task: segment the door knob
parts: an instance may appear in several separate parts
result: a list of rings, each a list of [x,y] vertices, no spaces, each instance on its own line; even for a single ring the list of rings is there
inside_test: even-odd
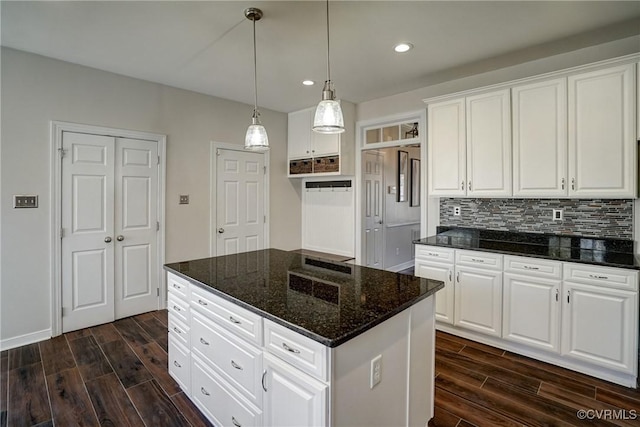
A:
[[[108,236],[106,238],[105,236],[104,242],[109,243],[112,241],[112,238]]]
[[[222,228],[220,228],[217,230],[219,234],[225,233],[224,232],[224,228],[220,227]]]
[[[122,241],[124,240],[124,236],[120,235],[119,235],[116,237],[117,241]]]

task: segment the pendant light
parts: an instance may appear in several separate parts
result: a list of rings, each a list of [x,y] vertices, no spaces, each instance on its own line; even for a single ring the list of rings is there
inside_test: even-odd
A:
[[[263,17],[263,13],[260,9],[251,7],[244,10],[245,17],[253,22],[253,43],[254,65],[254,107],[252,119],[252,124],[248,127],[245,138],[245,144],[244,148],[247,150],[264,151],[269,149],[268,138],[265,127],[260,122],[257,98],[257,64],[256,41],[255,22]]]
[[[335,92],[330,77],[330,59],[329,55],[330,51],[329,26],[329,0],[326,0],[327,41],[327,80],[325,81],[322,93],[322,99],[318,105],[314,116],[313,131],[325,134],[335,134],[344,132],[344,122],[342,110],[339,101],[335,101]]]

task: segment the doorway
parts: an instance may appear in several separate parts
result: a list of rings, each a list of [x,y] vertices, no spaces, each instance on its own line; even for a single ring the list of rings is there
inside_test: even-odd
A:
[[[58,122],[53,122],[54,169],[52,199],[55,206],[53,217],[55,226],[52,308],[52,335],[89,327],[137,314],[158,309],[164,306],[162,265],[164,261],[164,227],[160,226],[163,216],[164,162],[160,161],[165,149],[165,136],[144,133]]]
[[[258,250],[268,247],[268,152],[246,151],[236,145],[217,143],[212,143],[211,220],[211,256],[218,256]]]

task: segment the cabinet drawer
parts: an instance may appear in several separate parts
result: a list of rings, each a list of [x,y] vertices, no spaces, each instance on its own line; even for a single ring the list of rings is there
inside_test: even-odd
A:
[[[318,342],[306,337],[266,319],[265,318],[264,323],[265,346],[268,351],[294,366],[311,375],[323,381],[328,381],[327,357],[328,353],[328,348]]]
[[[179,320],[174,316],[169,316],[168,322],[168,326],[169,338],[173,337],[175,339],[189,349],[190,345],[190,328],[185,324]]]
[[[186,324],[189,324],[189,307],[188,303],[172,294],[173,293],[169,293],[168,296],[167,306],[168,310],[170,316],[174,316],[178,319]]]
[[[569,263],[565,263],[563,270],[564,272],[564,280],[581,283],[620,289],[638,291],[638,276],[639,272],[631,270],[617,268],[594,266],[582,264]]]
[[[189,282],[186,280],[172,273],[167,273],[167,282],[168,292],[170,296],[172,294],[186,302],[190,301],[189,300]]]
[[[169,338],[168,351],[168,369],[169,373],[176,381],[187,395],[190,395],[190,380],[191,382],[190,373],[190,352],[178,342],[178,340],[170,336]]]
[[[502,270],[503,261],[503,257],[502,255],[483,252],[460,250],[456,250],[455,257],[456,266],[463,265],[494,270]]]
[[[453,249],[446,248],[434,246],[415,245],[415,258],[420,259],[440,262],[447,263],[454,263],[454,254],[455,250]]]
[[[534,258],[526,257],[504,256],[504,271],[519,274],[523,274],[533,276],[561,279],[562,277],[562,262],[550,261]]]
[[[221,426],[249,427],[262,425],[262,412],[234,392],[232,386],[214,372],[204,366],[206,366],[195,354],[192,358],[191,372],[192,376],[192,400],[207,416],[214,425]]]
[[[216,323],[207,319],[199,313],[194,312],[192,318],[192,325],[191,334],[193,338],[192,343],[194,351],[200,352],[204,360],[211,363],[212,367],[226,380],[236,387],[252,403],[258,407],[262,406],[261,378],[262,372],[262,350],[247,343],[243,340],[232,335]]]
[[[208,292],[192,285],[191,294],[191,307],[199,310],[209,318],[233,333],[241,337],[258,346],[262,346],[262,319],[260,316]]]

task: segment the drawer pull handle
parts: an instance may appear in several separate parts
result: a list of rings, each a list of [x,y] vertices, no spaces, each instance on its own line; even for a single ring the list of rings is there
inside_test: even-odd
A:
[[[173,308],[177,311],[182,311],[178,306],[174,305]]]
[[[485,261],[481,259],[471,258],[472,263],[473,262],[484,263]]]
[[[198,303],[203,306],[207,306],[208,304],[204,301],[203,301],[200,299],[198,299]]]
[[[533,270],[539,270],[539,267],[534,267],[526,265],[523,265],[524,269]]]
[[[267,390],[265,383],[265,380],[267,372],[268,371],[264,370],[263,373],[261,381],[263,390],[266,392]]]
[[[290,347],[285,343],[283,341],[282,346],[283,348],[288,351],[293,353],[298,354],[300,353],[300,350]]]
[[[596,279],[600,279],[607,280],[609,279],[608,276],[603,276],[591,274],[589,274],[589,277]]]
[[[232,316],[229,316],[229,319],[232,323],[237,324],[241,324],[241,322],[237,320]]]
[[[439,254],[430,252],[427,254],[430,256],[436,257],[439,257]]]
[[[205,345],[210,345],[209,342],[208,342],[202,338],[200,338],[200,342]]]
[[[181,289],[182,288],[178,285],[174,283],[173,282],[172,286],[177,289]]]
[[[237,427],[241,427],[241,425],[232,415],[232,421],[233,425]]]
[[[175,366],[179,368],[183,367],[176,361],[173,362],[174,366]]]
[[[205,387],[201,387],[201,393],[207,396],[210,396],[210,393],[205,389],[203,388]]]
[[[180,334],[183,332],[180,330],[176,327],[173,328],[173,329],[176,333]]]
[[[238,365],[235,361],[231,360],[231,364],[234,368],[239,370],[243,370],[242,366]]]

